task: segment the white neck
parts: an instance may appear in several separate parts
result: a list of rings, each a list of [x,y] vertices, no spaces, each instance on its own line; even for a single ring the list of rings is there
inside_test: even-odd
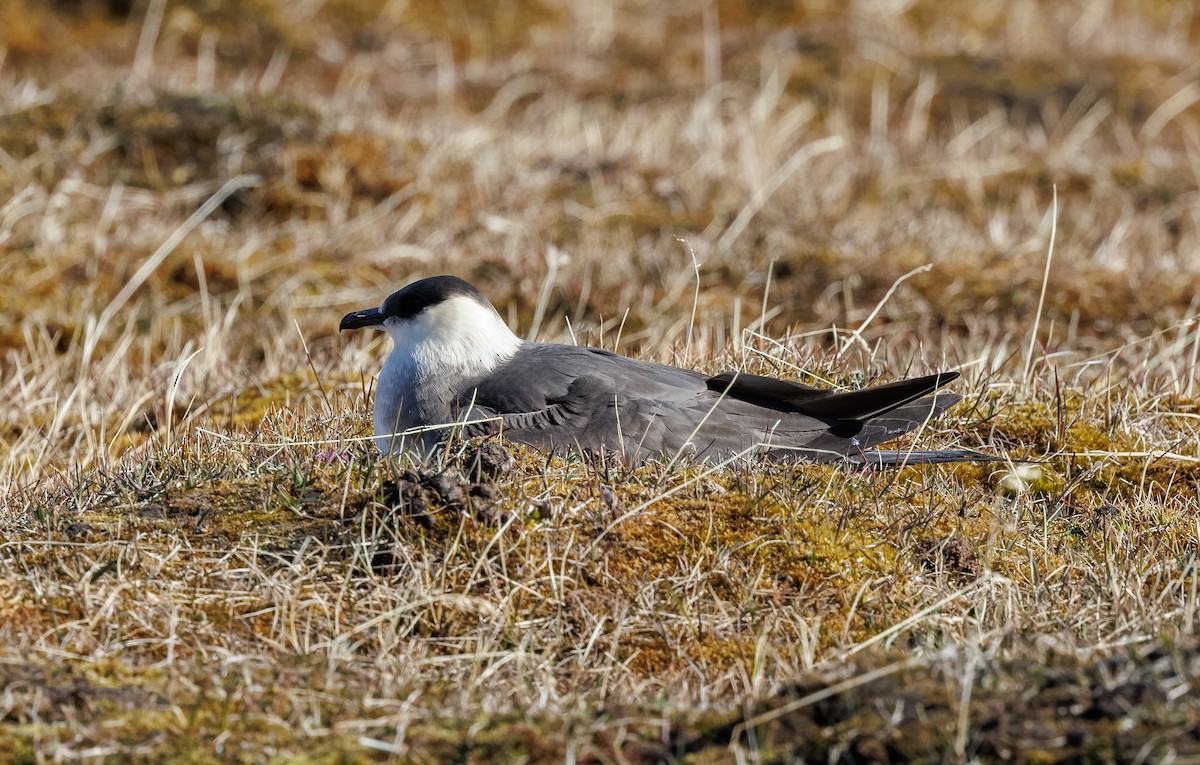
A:
[[[386,453],[392,447],[387,435],[416,427],[448,423],[453,416],[453,403],[466,385],[488,374],[517,352],[522,342],[506,325],[493,308],[467,296],[454,296],[406,321],[388,319],[383,326],[393,339],[394,347],[381,372],[375,399],[375,430],[378,448]]]
[[[427,309],[408,321],[384,324],[394,343],[393,353],[411,360],[413,373],[435,384],[440,379],[452,384],[456,376],[460,379],[485,375],[516,352],[522,341],[511,331],[493,308],[467,296],[455,296]]]

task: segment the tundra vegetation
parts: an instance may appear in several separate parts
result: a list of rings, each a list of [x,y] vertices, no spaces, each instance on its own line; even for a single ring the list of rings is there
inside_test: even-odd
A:
[[[1200,19],[1192,2],[707,0],[702,3],[388,0],[0,0],[0,748],[6,762],[418,762],[1159,761],[1200,757],[1197,546],[1200,542],[1200,84]],[[337,321],[413,278],[452,272],[480,286],[520,335],[600,346],[715,373],[733,367],[841,388],[956,368],[964,401],[907,443],[984,448],[1015,461],[868,471],[740,460],[719,468],[670,459],[643,466],[465,442],[428,465],[381,459],[369,442],[372,377],[388,348],[383,335],[337,336]]]

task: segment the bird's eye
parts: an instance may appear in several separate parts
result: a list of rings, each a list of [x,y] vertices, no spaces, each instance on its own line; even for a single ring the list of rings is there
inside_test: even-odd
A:
[[[402,319],[409,319],[457,294],[468,294],[458,282],[447,278],[431,278],[416,282],[389,296],[382,307],[383,313]],[[468,284],[465,288],[470,289]]]
[[[421,299],[421,295],[402,295],[386,301],[382,309],[387,316],[402,320],[413,318],[429,305],[429,301]]]

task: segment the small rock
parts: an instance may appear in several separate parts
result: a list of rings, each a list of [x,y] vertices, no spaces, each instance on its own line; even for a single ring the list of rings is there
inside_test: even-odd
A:
[[[444,505],[449,506],[462,504],[466,496],[466,489],[469,488],[457,470],[449,469],[442,472],[422,478],[421,483],[423,487],[433,491]]]
[[[469,482],[457,470],[449,469],[434,474],[423,475],[411,470],[406,470],[393,481],[384,482],[384,503],[408,515],[420,517],[442,509],[456,511],[471,509],[481,512],[487,509],[499,495],[491,484]]]
[[[471,486],[469,493],[472,498],[489,502],[493,501],[497,498],[498,493],[494,487],[488,484],[476,483]]]
[[[1023,464],[1003,473],[998,482],[997,487],[1000,492],[1011,496],[1023,493],[1029,489],[1032,484],[1042,477],[1042,469],[1037,465]]]
[[[462,463],[465,475],[475,481],[492,480],[513,467],[515,459],[500,443],[494,440],[486,440],[467,446],[463,454]]]

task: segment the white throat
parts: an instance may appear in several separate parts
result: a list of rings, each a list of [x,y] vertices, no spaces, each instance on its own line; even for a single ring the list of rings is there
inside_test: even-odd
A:
[[[465,295],[456,295],[421,312],[409,320],[388,318],[383,325],[395,344],[381,371],[375,399],[375,441],[382,452],[392,451],[391,435],[411,428],[447,423],[452,417],[452,403],[466,385],[487,375],[516,353],[522,342],[507,326],[493,308]]]
[[[384,326],[394,342],[393,354],[410,360],[412,371],[426,384],[436,384],[441,379],[452,384],[455,377],[460,379],[485,375],[517,351],[522,342],[507,326],[493,308],[467,296],[454,296],[423,311],[412,319],[405,321],[389,319]]]

